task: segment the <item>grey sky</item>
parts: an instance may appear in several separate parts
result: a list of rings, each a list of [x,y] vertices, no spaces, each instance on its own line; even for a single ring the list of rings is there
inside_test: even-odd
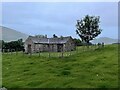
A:
[[[91,15],[100,16],[100,21],[101,21],[100,25],[103,30],[102,34],[98,36],[101,37],[106,37],[117,38],[118,36],[118,3],[116,2],[101,2],[103,3],[97,2],[84,2],[86,3],[80,2],[81,3],[76,2],[76,3],[71,2],[67,2],[59,3],[61,2],[53,3],[46,3],[38,2],[40,3],[35,2],[27,3],[29,2],[17,3],[11,3],[5,2],[7,3],[2,3],[2,25],[7,27],[12,28],[21,32],[32,35],[37,34],[46,34],[50,37],[54,34],[55,34],[59,36],[61,35],[66,36],[78,37],[75,32],[76,27],[75,29],[76,20],[81,18],[88,14]]]

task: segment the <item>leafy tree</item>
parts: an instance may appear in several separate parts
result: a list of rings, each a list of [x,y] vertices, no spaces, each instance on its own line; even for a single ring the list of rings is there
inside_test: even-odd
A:
[[[77,20],[76,29],[77,27],[76,32],[78,34],[82,41],[83,42],[89,43],[90,40],[92,40],[100,34],[102,30],[101,30],[99,26],[100,20],[99,22],[100,17],[98,16],[92,16],[86,15],[83,19],[79,20]]]
[[[16,41],[6,42],[2,41],[2,49],[8,50],[7,49],[11,50],[14,49],[16,51],[22,51],[24,48],[24,44],[22,39],[20,39]]]
[[[76,46],[81,46],[82,44],[80,39],[78,39],[74,38],[73,40]]]
[[[63,39],[64,38],[61,34],[60,38]]]
[[[59,38],[54,34],[53,34],[53,38]]]

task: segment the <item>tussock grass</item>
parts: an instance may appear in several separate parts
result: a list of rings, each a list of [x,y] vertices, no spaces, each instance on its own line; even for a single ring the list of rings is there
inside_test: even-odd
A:
[[[108,45],[103,48],[90,51],[80,52],[77,53],[70,56],[61,58],[55,57],[47,58],[49,57],[39,57],[38,55],[34,55],[31,57],[30,57],[27,55],[22,56],[24,55],[22,53],[18,53],[18,55],[14,54],[10,55],[11,54],[4,54],[2,55],[3,65],[3,86],[9,88],[113,88],[118,87],[118,49],[117,45]]]

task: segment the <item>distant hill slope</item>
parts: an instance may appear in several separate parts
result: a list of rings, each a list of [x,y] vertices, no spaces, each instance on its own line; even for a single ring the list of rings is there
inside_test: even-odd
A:
[[[1,30],[0,31],[1,34],[2,32],[2,40],[6,41],[10,41],[17,40],[22,38],[24,42],[25,40],[28,36],[28,35],[20,32],[13,29],[8,28],[6,27],[0,26],[0,29],[3,29]]]
[[[104,42],[106,44],[118,43],[118,40],[116,39],[114,39],[106,37],[100,37],[102,38],[98,38],[91,41],[91,42],[95,44],[96,43],[100,43]]]

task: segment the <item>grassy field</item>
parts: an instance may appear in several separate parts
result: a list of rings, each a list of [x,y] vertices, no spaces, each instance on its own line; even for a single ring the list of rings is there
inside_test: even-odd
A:
[[[9,55],[11,54],[3,54],[2,58],[3,62],[3,86],[9,88],[113,88],[118,87],[118,50],[117,45],[108,45],[103,48],[90,51],[79,52],[75,53],[70,56],[61,58],[55,57],[47,58],[49,57],[42,57],[44,56],[39,57],[38,55],[34,55],[31,57],[30,57],[27,55],[22,56],[24,55],[21,53],[15,54]]]

